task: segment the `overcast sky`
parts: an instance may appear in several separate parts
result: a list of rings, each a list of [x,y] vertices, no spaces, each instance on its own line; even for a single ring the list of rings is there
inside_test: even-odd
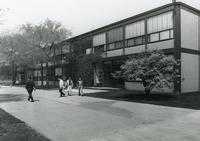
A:
[[[171,2],[173,0],[0,0],[0,8],[6,9],[9,8],[9,9],[3,17],[1,17],[1,21],[3,18],[3,23],[0,27],[0,32],[4,31],[11,30],[15,29],[18,25],[26,23],[32,23],[36,24],[41,22],[48,18],[59,21],[67,28],[71,30],[74,36],[84,33],[89,31],[103,26],[126,18],[157,7]],[[180,1],[185,2],[200,9],[200,0],[182,0]]]

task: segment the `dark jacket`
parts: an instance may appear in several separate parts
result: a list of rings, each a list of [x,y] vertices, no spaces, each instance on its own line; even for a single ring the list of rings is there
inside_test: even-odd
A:
[[[34,89],[35,87],[35,85],[33,81],[27,81],[26,83],[26,87],[25,85],[26,89]]]

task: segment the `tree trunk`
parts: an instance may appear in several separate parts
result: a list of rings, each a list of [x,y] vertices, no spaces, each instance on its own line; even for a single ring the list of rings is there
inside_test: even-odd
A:
[[[148,95],[149,95],[151,90],[150,89],[148,86],[146,87],[145,88],[145,94]]]
[[[46,67],[46,87],[49,88],[49,71],[48,62],[47,60]]]

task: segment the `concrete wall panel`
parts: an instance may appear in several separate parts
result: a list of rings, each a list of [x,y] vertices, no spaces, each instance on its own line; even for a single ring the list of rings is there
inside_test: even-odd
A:
[[[124,55],[123,54],[123,49],[119,49],[115,50],[109,51],[107,53],[107,57],[111,57]]]
[[[125,55],[127,55],[141,52],[145,50],[145,45],[140,45],[142,46],[137,46],[125,48]]]
[[[198,16],[192,13],[185,10],[181,9],[181,46],[182,48],[186,48],[195,50],[199,50],[199,44],[198,46],[199,42],[198,44],[199,39],[199,35],[198,31],[199,32],[198,28],[199,24],[199,20]]]
[[[181,53],[181,74],[182,92],[192,92],[199,91],[199,80],[200,76],[198,75],[200,75],[199,66],[200,59],[199,55],[188,54],[186,53]]]
[[[159,42],[152,43],[147,45],[147,47],[149,50],[160,49],[165,49],[174,48],[174,40],[168,40]]]

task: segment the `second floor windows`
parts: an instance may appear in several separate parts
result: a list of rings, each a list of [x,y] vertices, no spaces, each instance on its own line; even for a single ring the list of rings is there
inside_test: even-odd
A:
[[[173,28],[173,15],[172,11],[165,13],[152,17],[147,20],[147,30],[148,34],[157,32]]]
[[[105,50],[105,45],[101,45],[99,46],[94,47],[94,53],[101,53],[107,50]]]
[[[115,28],[103,33],[98,34],[94,36],[93,37],[93,51],[92,53],[98,52],[102,52],[119,49],[125,47],[129,47],[142,45],[146,43],[158,42],[159,41],[169,40],[174,38],[173,31],[173,11],[169,11],[155,16],[149,17],[145,20],[144,19],[139,21],[134,22],[126,25],[122,27],[122,26]],[[89,50],[88,49],[87,54],[89,54]]]
[[[116,28],[111,30],[107,32],[107,40],[108,38],[107,42],[108,42],[107,46],[107,50],[111,50],[118,49],[123,47],[123,27],[118,27],[120,28]]]
[[[107,49],[108,50],[110,50],[119,49],[123,47],[123,41],[118,41],[120,42],[116,42],[108,44]]]
[[[171,11],[166,13],[165,13],[152,17],[147,20],[147,26],[148,38],[148,42],[154,42],[166,40],[174,38],[173,37],[173,12]]]
[[[141,45],[145,43],[145,36],[141,36],[139,37],[128,39],[126,41],[126,46],[129,47],[134,46]]]
[[[143,20],[141,21],[140,21],[127,25],[125,28],[126,34],[125,32],[126,43],[126,47],[137,46],[137,45],[141,45],[145,43],[145,21]]]
[[[106,51],[105,47],[106,41],[106,34],[104,33],[100,33],[102,34],[95,35],[93,38],[93,45],[94,53],[101,52],[102,52]],[[89,49],[87,49],[86,52],[87,53],[89,54]],[[92,54],[92,49],[91,52]]]
[[[149,43],[154,42],[160,41],[167,40],[175,38],[173,36],[173,29],[169,29],[171,30],[167,30],[155,33],[151,34],[148,35],[148,42],[151,42]]]

